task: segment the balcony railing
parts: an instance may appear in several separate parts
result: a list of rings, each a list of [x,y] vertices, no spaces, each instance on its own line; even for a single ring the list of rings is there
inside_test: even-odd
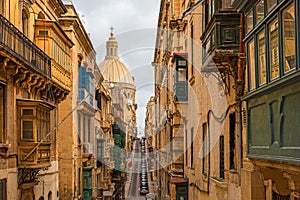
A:
[[[23,62],[31,67],[35,70],[50,78],[51,76],[51,61],[49,57],[38,47],[31,41],[20,31],[11,23],[3,16],[0,13],[0,44],[3,48]]]

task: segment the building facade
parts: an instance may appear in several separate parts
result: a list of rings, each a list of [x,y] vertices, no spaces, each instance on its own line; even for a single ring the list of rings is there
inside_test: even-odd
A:
[[[293,1],[259,0],[255,1],[203,0],[201,1],[161,1],[158,28],[164,30],[158,30],[155,54],[153,63],[155,68],[155,103],[164,109],[156,109],[156,124],[157,134],[154,141],[154,151],[165,147],[171,139],[170,133],[173,127],[174,115],[167,115],[166,120],[161,120],[165,116],[159,112],[165,109],[169,111],[168,105],[176,104],[176,95],[187,94],[187,98],[177,98],[181,103],[187,101],[187,113],[179,112],[182,120],[184,144],[183,173],[183,179],[172,181],[170,166],[160,168],[156,163],[157,193],[160,199],[176,199],[180,198],[189,199],[299,199],[299,169],[298,156],[299,138],[297,132],[298,128],[296,98],[297,100],[298,60],[298,42],[299,1]],[[187,78],[181,80],[188,83],[186,90],[178,82],[179,72]],[[186,73],[180,68],[181,60],[186,60],[188,64]],[[171,72],[169,76],[163,74],[168,68]],[[166,162],[166,158],[158,159],[158,163]],[[175,195],[171,185],[175,184]],[[175,95],[174,99],[167,97]]]
[[[0,99],[1,168],[0,173],[1,195],[0,199],[84,199],[103,199],[104,193],[112,193],[111,172],[114,165],[111,157],[113,145],[112,125],[114,121],[111,112],[111,95],[102,83],[104,79],[96,64],[95,58],[96,54],[92,44],[78,16],[74,7],[70,1],[5,1],[0,1],[0,18],[1,22],[0,35],[0,59],[1,63],[0,72]],[[105,161],[110,164],[106,167],[101,163]]]
[[[55,199],[59,194],[58,184],[59,174],[57,147],[57,138],[58,134],[60,106],[70,92],[72,79],[70,75],[70,52],[73,44],[56,22],[61,14],[65,13],[66,9],[61,1],[4,1],[0,2],[1,37],[0,38],[1,48],[0,52],[1,56],[1,87],[0,117],[1,121],[1,199]],[[52,50],[52,45],[56,45],[56,52]],[[44,24],[43,28],[39,27],[42,22]],[[49,8],[44,11],[43,6]],[[56,53],[60,52],[58,57]]]
[[[241,199],[241,162],[242,158],[241,147],[241,105],[240,100],[243,89],[243,55],[240,51],[240,15],[233,7],[230,1],[173,1],[161,1],[156,48],[154,60],[154,64],[158,63],[162,69],[155,69],[155,83],[162,86],[156,86],[155,98],[158,98],[157,104],[164,108],[168,105],[166,109],[167,122],[163,126],[166,130],[166,136],[160,132],[156,137],[168,138],[162,144],[160,138],[156,142],[156,149],[162,148],[170,143],[182,148],[170,152],[174,155],[179,152],[183,155],[171,163],[180,166],[181,173],[172,173],[172,167],[168,166],[170,170],[164,170],[168,173],[162,173],[158,179],[158,195],[162,199]],[[160,74],[164,70],[169,70],[169,75]],[[159,99],[166,99],[166,103],[161,103]],[[166,79],[166,83],[162,84],[160,80]],[[182,143],[175,143],[178,138]],[[166,161],[164,157],[159,163]],[[162,125],[158,123],[157,128]]]
[[[246,55],[246,60],[247,66],[246,70],[244,103],[243,108],[246,113],[246,124],[244,124],[243,135],[245,135],[244,144],[244,153],[242,177],[242,199],[300,199],[299,176],[299,135],[298,133],[299,127],[297,114],[299,109],[297,104],[299,72],[299,39],[299,2],[291,0],[289,1],[267,1],[233,1],[233,5],[243,14],[245,34],[243,38]]]

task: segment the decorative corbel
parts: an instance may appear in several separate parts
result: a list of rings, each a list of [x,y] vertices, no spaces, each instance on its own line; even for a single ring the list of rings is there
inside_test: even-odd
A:
[[[33,89],[36,84],[37,84],[39,77],[38,76],[34,74],[31,78],[31,79],[28,83],[28,92],[31,93],[32,91],[32,87]]]
[[[40,78],[38,84],[36,86],[37,90],[36,88],[35,95],[36,95],[41,91],[45,89],[47,84],[46,85],[46,81],[42,78]]]
[[[29,72],[29,70],[23,69],[19,71],[21,72],[19,73],[18,74],[18,75],[16,79],[16,85],[17,85],[26,79],[26,77]]]
[[[34,76],[36,75],[32,73],[29,73],[29,76],[25,76],[27,77],[20,83],[21,87],[25,89],[29,92],[30,92],[29,89],[29,84],[33,77]]]
[[[5,58],[1,64],[0,66],[0,70],[2,67],[4,70],[5,72],[8,65],[8,63],[10,59],[9,58]]]

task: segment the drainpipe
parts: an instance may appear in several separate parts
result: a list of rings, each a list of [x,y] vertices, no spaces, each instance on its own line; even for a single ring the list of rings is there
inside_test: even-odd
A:
[[[244,37],[244,18],[243,13],[240,13],[240,28],[239,26],[240,32],[240,43],[239,48],[238,63],[238,67],[236,85],[237,85],[236,90],[236,121],[237,127],[238,147],[238,186],[242,185],[241,184],[241,178],[242,158],[243,154],[242,149],[242,122],[241,105],[242,107],[241,97],[243,96],[245,72],[245,55],[243,39]]]

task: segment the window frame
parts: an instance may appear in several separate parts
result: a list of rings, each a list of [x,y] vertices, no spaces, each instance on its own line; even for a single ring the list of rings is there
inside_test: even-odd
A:
[[[21,107],[20,126],[21,130],[20,139],[22,141],[34,142],[37,141],[37,114],[36,109],[35,107],[31,107],[27,106],[25,107]],[[25,121],[32,122],[32,138],[26,139],[24,137],[24,128],[23,126]],[[32,115],[24,115],[24,110],[30,110],[28,109],[32,109],[33,113]]]
[[[297,39],[297,32],[299,32],[299,24],[297,27],[297,17],[298,17],[299,22],[299,16],[297,16],[297,7],[297,3],[295,6],[295,2],[294,2],[287,4],[280,12],[281,19],[282,43],[282,60],[283,68],[282,70],[283,76],[299,69],[298,62],[299,64],[299,60],[298,61],[297,57],[299,58],[299,50],[297,54],[297,44],[299,48],[300,47],[299,42],[300,41],[298,37]],[[295,57],[295,67],[290,69],[289,71],[285,71],[286,64],[285,63],[285,57],[284,41],[285,37],[284,32],[284,20],[283,15],[284,11],[288,10],[291,7],[293,7],[294,11],[294,24],[293,22],[294,28],[294,39],[295,47],[294,45]],[[298,14],[299,12],[300,10],[298,10]]]
[[[266,53],[268,50],[268,45],[266,42],[267,38],[266,35],[266,31],[268,31],[263,26],[260,30],[259,29],[255,35],[255,40],[257,41],[253,44],[255,44],[254,49],[255,62],[256,68],[255,66],[256,72],[255,71],[256,77],[256,83],[257,81],[259,82],[254,85],[258,86],[258,87],[266,84],[268,79],[267,77],[268,67],[268,57]],[[264,82],[261,82],[261,78],[260,69],[262,66],[261,67],[260,53],[259,36],[262,32],[264,36],[264,38],[263,40],[265,41],[264,46],[264,52],[261,54],[265,55],[264,60],[264,61],[265,67],[264,65],[265,73],[265,77],[266,75]]]
[[[6,119],[5,121],[6,117],[5,118],[6,114],[6,99],[5,101],[6,97],[6,90],[5,85],[0,84],[0,99],[1,97],[0,102],[0,116],[1,114],[0,119],[0,143],[4,143],[5,141],[6,133],[5,135],[6,131]],[[2,95],[1,93],[2,91]]]
[[[256,67],[257,67],[256,62],[255,47],[255,38],[252,37],[246,44],[247,48],[247,65],[248,81],[248,89],[249,91],[254,90],[257,88],[257,84],[256,86],[257,81],[257,77],[256,72],[257,72]],[[253,56],[254,60],[253,61],[250,57],[249,59],[250,51],[250,43],[252,43],[253,47]],[[250,61],[254,66],[254,70],[255,71],[251,71]],[[252,81],[254,81],[254,84],[252,88],[252,85]],[[252,80],[252,76],[254,75],[254,80]],[[252,72],[253,72],[255,73],[253,74]]]
[[[280,55],[282,52],[281,39],[280,34],[280,30],[281,26],[279,24],[279,20],[278,14],[271,19],[269,20],[268,21],[266,25],[267,29],[265,36],[267,36],[268,43],[268,47],[266,52],[268,58],[269,76],[269,82],[273,81],[281,77],[281,71]],[[278,68],[278,76],[272,78],[272,64],[273,62],[272,57],[272,53],[271,34],[270,29],[271,31],[271,24],[275,22],[277,20],[277,45]]]
[[[264,18],[258,23],[256,23],[256,16],[253,16],[253,28],[247,32],[245,37],[243,41],[245,42],[246,46],[247,69],[248,75],[247,79],[248,83],[248,92],[252,92],[268,86],[289,75],[298,71],[299,71],[300,66],[298,66],[300,57],[300,52],[296,50],[300,47],[300,38],[297,34],[300,30],[300,26],[296,23],[300,23],[300,19],[299,10],[300,12],[299,4],[294,0],[281,1],[277,0],[275,6],[273,6],[271,10],[267,12],[266,7],[266,0],[264,0],[265,4],[265,11]],[[284,22],[283,14],[291,5],[294,9],[295,16],[294,19],[294,25],[295,29],[294,34],[295,55],[295,59],[296,67],[288,71],[285,71],[284,54],[284,39],[283,26]],[[279,75],[277,78],[271,79],[271,61],[270,48],[271,48],[269,32],[269,26],[276,18],[278,21],[278,48],[279,70]],[[266,84],[259,84],[259,80],[258,55],[258,41],[257,36],[263,28],[265,31],[265,39],[269,43],[266,43],[266,60],[267,64],[266,67],[267,71],[266,75],[267,79]],[[255,66],[255,88],[250,87],[251,85],[251,70],[249,65],[250,63],[249,57],[250,53],[249,45],[254,37]],[[248,9],[245,10],[245,13],[249,14],[248,13],[252,12],[256,15],[256,5],[261,1],[257,1],[254,7],[249,5]]]
[[[208,156],[209,152],[207,152],[209,147],[209,143],[208,145],[209,140],[208,136],[209,134],[209,130],[208,123],[206,122],[202,124],[202,174],[205,176],[207,176],[208,172],[209,164]]]
[[[191,161],[190,165],[191,169],[194,169],[195,168],[194,163],[195,165],[194,160],[194,141],[193,143],[194,137],[194,129],[192,126],[191,131],[191,139],[190,139],[191,141],[190,146],[191,144],[190,151],[191,149],[190,157]]]
[[[21,142],[39,142],[43,140],[43,142],[51,142],[51,137],[44,137],[50,132],[51,122],[51,112],[55,107],[56,106],[46,103],[42,103],[39,101],[17,100],[18,112],[18,119],[17,119],[19,127],[18,128],[19,135],[18,140]],[[25,121],[32,121],[33,127],[33,137],[28,139],[24,138],[24,135],[23,130],[24,132],[23,123]],[[28,110],[26,109],[31,109],[33,110],[32,115],[24,115],[24,110]],[[38,123],[42,124],[42,122],[45,126],[45,130],[40,130],[38,125]],[[43,115],[46,115],[44,117],[40,118],[40,112],[39,114],[40,109],[42,111]],[[38,132],[40,131],[40,137],[38,137]]]

